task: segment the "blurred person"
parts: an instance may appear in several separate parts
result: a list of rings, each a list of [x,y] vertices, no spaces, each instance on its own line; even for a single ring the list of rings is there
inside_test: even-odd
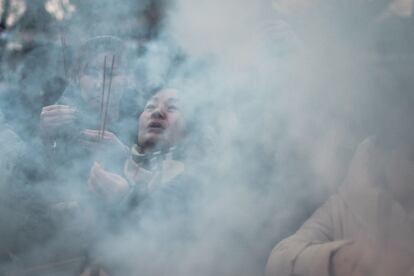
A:
[[[300,276],[323,275],[348,276],[363,275],[367,276],[398,275],[414,275],[414,216],[413,198],[414,194],[414,164],[413,160],[414,146],[414,131],[412,125],[414,97],[412,92],[413,82],[396,70],[386,82],[383,75],[379,89],[370,94],[369,100],[362,108],[364,125],[372,135],[364,140],[357,148],[343,183],[333,195],[302,225],[298,231],[275,246],[268,260],[266,275],[296,275]],[[357,101],[361,101],[365,95],[361,95]],[[388,64],[387,69],[394,68]]]
[[[65,77],[62,59],[62,49],[54,44],[46,44],[33,49],[24,56],[15,72],[8,68],[7,77],[2,88],[1,95],[1,105],[5,118],[12,128],[27,142],[32,142],[33,138],[36,134],[40,119],[32,114],[39,114],[44,105],[49,105],[58,99],[62,94],[67,85],[67,81]]]
[[[405,143],[398,143],[389,148],[384,148],[376,138],[372,137],[363,142],[358,148],[351,164],[347,179],[340,189],[321,207],[312,216],[294,235],[282,241],[274,248],[267,265],[267,275],[334,275],[338,276],[367,275],[414,275],[414,269],[413,265],[414,255],[412,248],[414,241],[412,217],[413,213],[412,202],[413,190],[412,183],[413,177],[412,173],[414,165],[411,156],[413,146]]]
[[[124,115],[121,105],[121,99],[128,85],[124,47],[122,41],[114,37],[105,36],[93,38],[85,43],[78,52],[74,72],[73,83],[67,87],[60,98],[55,97],[56,104],[48,104],[41,110],[39,130],[43,146],[33,143],[30,152],[32,158],[22,161],[18,165],[23,173],[15,176],[16,188],[21,189],[28,200],[19,201],[24,207],[21,211],[22,215],[30,216],[30,219],[25,219],[16,235],[25,249],[14,253],[20,261],[11,265],[10,270],[18,273],[34,275],[72,275],[76,270],[79,274],[88,247],[92,240],[92,232],[82,231],[93,225],[93,217],[88,210],[86,192],[87,174],[94,158],[113,168],[116,164],[122,171],[122,164],[128,156],[128,148],[114,133],[124,133]],[[108,104],[102,102],[101,98],[105,55],[107,60],[105,70],[107,74],[105,83],[107,90],[111,81],[111,96]],[[105,131],[101,131],[103,123],[99,113],[105,113],[107,118]],[[108,107],[107,111],[101,112],[101,104]],[[45,268],[37,270],[39,266]],[[64,265],[58,265],[62,261]]]
[[[344,181],[334,194],[302,225],[298,231],[275,246],[268,260],[266,275],[289,275],[308,276],[313,275],[346,276],[414,275],[414,210],[413,206],[414,188],[414,166],[413,157],[414,150],[413,109],[414,99],[412,91],[414,85],[411,74],[414,65],[411,57],[413,53],[412,19],[395,16],[379,23],[369,35],[374,38],[376,48],[370,48],[376,57],[375,69],[368,70],[363,80],[374,86],[359,95],[355,104],[358,123],[367,137],[357,148],[349,167]],[[377,11],[387,7],[388,3],[399,1],[385,1],[377,6]],[[368,76],[379,74],[372,79]]]
[[[127,71],[125,49],[122,41],[117,38],[109,36],[101,36],[89,40],[81,46],[78,52],[73,71],[73,85],[69,86],[57,103],[43,107],[40,116],[40,132],[43,143],[48,148],[47,152],[51,161],[65,171],[57,172],[58,176],[71,168],[78,171],[81,175],[85,175],[85,166],[73,161],[86,161],[88,157],[97,152],[106,153],[108,163],[112,163],[111,159],[120,158],[126,158],[128,148],[122,140],[128,140],[127,135],[118,137],[126,132],[123,120],[121,106],[122,98],[126,90],[130,89]],[[110,97],[107,96],[110,88]],[[126,115],[132,117],[131,113]],[[102,132],[104,126],[106,131]]]

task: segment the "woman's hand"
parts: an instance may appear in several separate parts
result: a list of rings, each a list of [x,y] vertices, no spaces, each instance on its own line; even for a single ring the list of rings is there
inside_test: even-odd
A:
[[[43,107],[40,116],[40,126],[41,136],[45,138],[53,138],[57,136],[60,132],[66,129],[69,129],[69,126],[73,125],[76,118],[76,110],[70,106],[64,105],[51,105],[49,106]]]
[[[101,197],[109,203],[115,203],[121,201],[128,193],[130,188],[126,179],[121,176],[117,174],[106,171],[99,163],[95,162],[91,169],[88,181],[89,186],[90,190]]]
[[[414,275],[413,256],[410,255],[396,248],[384,248],[368,243],[358,242],[343,247],[336,252],[333,258],[333,268],[335,276],[384,276],[399,275],[410,276]]]
[[[81,143],[86,147],[91,150],[97,152],[101,152],[108,153],[111,155],[118,157],[125,157],[128,155],[129,151],[128,147],[123,144],[120,140],[114,133],[105,130],[102,134],[99,130],[95,130],[85,129],[82,133]]]

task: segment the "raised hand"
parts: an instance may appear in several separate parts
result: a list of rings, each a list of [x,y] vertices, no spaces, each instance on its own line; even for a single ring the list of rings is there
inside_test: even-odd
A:
[[[48,138],[52,138],[56,137],[59,133],[70,130],[70,126],[73,125],[76,118],[76,110],[72,107],[65,105],[52,105],[43,107],[40,115],[40,129],[42,137]]]
[[[121,176],[117,174],[106,171],[99,163],[95,162],[90,171],[88,183],[90,190],[103,199],[109,203],[115,203],[121,201],[128,193],[130,188],[126,179]]]

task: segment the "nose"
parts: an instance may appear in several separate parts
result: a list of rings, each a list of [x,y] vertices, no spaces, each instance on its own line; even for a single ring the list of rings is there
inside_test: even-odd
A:
[[[156,107],[151,114],[152,119],[153,118],[160,119],[165,119],[166,117],[166,115],[165,110],[163,106],[160,105]]]

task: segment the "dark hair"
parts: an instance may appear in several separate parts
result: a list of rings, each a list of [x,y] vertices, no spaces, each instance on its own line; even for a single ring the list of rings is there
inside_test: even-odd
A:
[[[65,78],[63,56],[61,47],[53,44],[46,44],[35,48],[29,52],[23,61],[19,74],[19,86],[27,100],[33,104],[42,106],[54,103],[62,94],[67,85],[67,82]],[[32,92],[36,90],[36,94]]]

